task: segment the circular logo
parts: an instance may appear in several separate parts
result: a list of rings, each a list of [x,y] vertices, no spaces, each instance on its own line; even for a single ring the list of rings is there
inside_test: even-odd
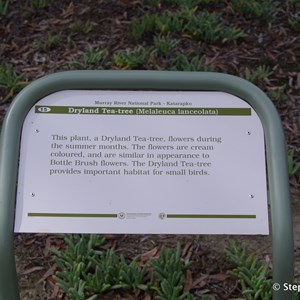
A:
[[[159,214],[159,218],[162,220],[166,218],[166,214],[162,212],[162,213]]]
[[[118,218],[121,219],[125,219],[126,214],[124,212],[120,212],[119,214],[118,212]]]
[[[280,289],[280,284],[278,283],[274,283],[273,286],[273,290],[275,291],[279,291]]]

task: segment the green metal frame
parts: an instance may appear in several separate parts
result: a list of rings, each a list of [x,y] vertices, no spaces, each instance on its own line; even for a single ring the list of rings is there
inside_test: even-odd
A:
[[[258,115],[262,123],[264,129],[267,157],[269,195],[271,210],[272,238],[273,248],[273,282],[279,283],[282,288],[284,283],[293,283],[294,264],[293,235],[290,201],[289,182],[287,170],[287,156],[284,135],[279,116],[274,106],[267,96],[258,88],[252,84],[238,77],[217,73],[141,71],[68,71],[47,76],[35,81],[20,92],[11,105],[6,115],[1,134],[0,147],[0,300],[19,300],[19,294],[13,245],[15,205],[19,153],[21,133],[24,120],[28,112],[37,101],[48,95],[62,90],[91,89],[123,90],[196,91],[220,91],[232,94],[244,100],[251,105]],[[273,293],[273,300],[292,299],[292,292],[281,290]]]

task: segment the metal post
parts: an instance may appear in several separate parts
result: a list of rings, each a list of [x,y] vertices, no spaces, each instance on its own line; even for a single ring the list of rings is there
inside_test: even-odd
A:
[[[259,116],[264,128],[267,154],[268,176],[272,224],[273,258],[273,282],[281,285],[280,291],[273,291],[273,300],[285,300],[292,299],[292,291],[283,291],[283,283],[293,284],[294,253],[293,248],[293,231],[290,204],[289,181],[287,170],[287,156],[283,131],[278,114],[272,103],[264,93],[252,84],[242,79],[228,75],[215,73],[140,71],[68,71],[47,76],[32,83],[17,96],[10,108],[5,119],[0,142],[0,300],[18,300],[19,296],[13,248],[13,238],[15,197],[21,129],[27,113],[38,100],[45,96],[58,91],[70,89],[160,90],[173,91],[179,90],[184,91],[220,91],[233,94],[249,103]]]

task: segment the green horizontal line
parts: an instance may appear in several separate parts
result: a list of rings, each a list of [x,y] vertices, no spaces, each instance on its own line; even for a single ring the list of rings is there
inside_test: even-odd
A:
[[[214,215],[210,214],[167,214],[167,218],[198,218],[217,219],[255,219],[256,217],[256,215],[236,215],[218,214]]]
[[[93,214],[75,213],[28,213],[28,217],[61,217],[86,218],[117,218],[117,214]]]

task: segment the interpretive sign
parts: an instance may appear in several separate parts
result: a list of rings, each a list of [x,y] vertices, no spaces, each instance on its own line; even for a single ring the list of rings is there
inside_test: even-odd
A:
[[[268,227],[264,134],[260,119],[248,103],[226,92],[175,91],[65,90],[51,94],[38,101],[27,114],[22,131],[15,225],[15,232],[137,233],[216,234],[268,234]]]

